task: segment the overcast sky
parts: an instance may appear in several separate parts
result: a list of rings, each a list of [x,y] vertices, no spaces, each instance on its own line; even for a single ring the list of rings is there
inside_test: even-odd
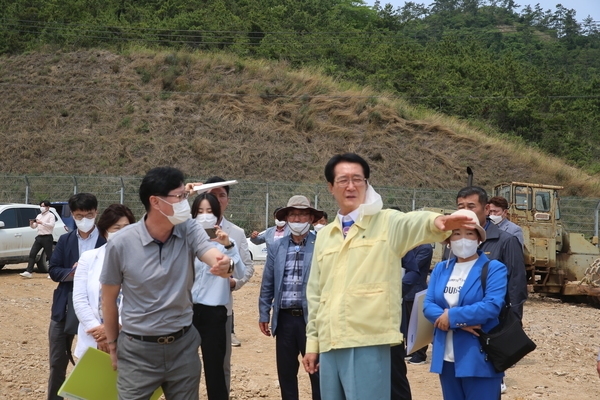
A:
[[[600,0],[520,0],[516,0],[516,3],[521,6],[530,5],[534,8],[536,4],[540,4],[544,11],[550,9],[555,12],[556,8],[556,4],[560,4],[567,9],[576,9],[576,19],[580,22],[590,14],[594,20],[600,22]],[[380,0],[382,7],[384,4],[391,3],[396,8],[405,4],[405,0]],[[430,0],[411,0],[418,4],[424,4],[428,5],[433,2]],[[372,5],[374,4],[374,0],[364,0],[367,4]]]

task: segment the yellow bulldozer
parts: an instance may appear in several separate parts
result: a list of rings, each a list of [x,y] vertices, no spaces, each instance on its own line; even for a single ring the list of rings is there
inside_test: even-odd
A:
[[[524,254],[528,283],[534,292],[562,296],[587,296],[590,301],[596,304],[600,303],[600,252],[597,235],[590,240],[580,233],[568,232],[561,220],[559,201],[559,191],[564,188],[560,186],[515,182],[497,184],[494,189],[494,195],[506,198],[509,204],[508,218],[522,228],[524,237]]]

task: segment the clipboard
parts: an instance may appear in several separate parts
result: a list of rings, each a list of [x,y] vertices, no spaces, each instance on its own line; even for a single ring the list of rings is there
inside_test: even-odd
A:
[[[238,183],[238,181],[236,180],[228,180],[230,181],[212,183],[208,184],[203,184],[198,186],[194,186],[193,189],[197,194],[201,194],[202,193],[207,192],[212,189],[226,186],[230,186]]]
[[[118,400],[117,381],[117,376],[118,372],[113,370],[110,355],[102,351],[90,347],[79,360],[71,373],[58,391],[58,395],[70,400]],[[150,400],[158,400],[163,393],[162,388],[159,387],[152,396]]]
[[[71,271],[60,281],[63,282],[71,282],[74,280],[74,276],[77,267],[76,266],[71,269]]]
[[[407,347],[406,354],[410,354],[415,351],[431,343],[433,339],[434,326],[430,321],[426,319],[423,313],[423,304],[427,290],[426,289],[415,294],[414,302],[408,327],[407,340]]]

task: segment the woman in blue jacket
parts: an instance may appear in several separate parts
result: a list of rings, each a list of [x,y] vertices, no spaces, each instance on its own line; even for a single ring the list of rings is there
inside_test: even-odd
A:
[[[490,261],[478,248],[479,244],[485,241],[486,236],[485,231],[479,224],[477,216],[471,210],[459,210],[453,214],[469,215],[473,221],[473,229],[458,229],[453,231],[449,239],[451,252],[454,256],[437,264],[432,272],[428,289],[424,303],[424,316],[435,325],[431,371],[440,375],[443,396],[444,400],[498,400],[500,396],[500,385],[504,373],[497,373],[481,349],[475,329],[481,329],[486,333],[498,324],[498,317],[503,306],[507,283],[507,270],[504,264],[495,260]],[[480,279],[483,266],[489,261],[485,294]]]

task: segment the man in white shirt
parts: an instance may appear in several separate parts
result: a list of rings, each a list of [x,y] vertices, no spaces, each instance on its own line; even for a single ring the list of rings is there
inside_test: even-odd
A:
[[[26,271],[20,274],[23,278],[32,278],[33,269],[38,252],[43,248],[46,257],[50,259],[52,255],[53,239],[53,231],[56,221],[56,217],[49,211],[50,203],[47,199],[40,203],[40,214],[36,215],[36,219],[28,221],[32,229],[37,229],[38,233],[35,239],[29,255],[28,265]]]

